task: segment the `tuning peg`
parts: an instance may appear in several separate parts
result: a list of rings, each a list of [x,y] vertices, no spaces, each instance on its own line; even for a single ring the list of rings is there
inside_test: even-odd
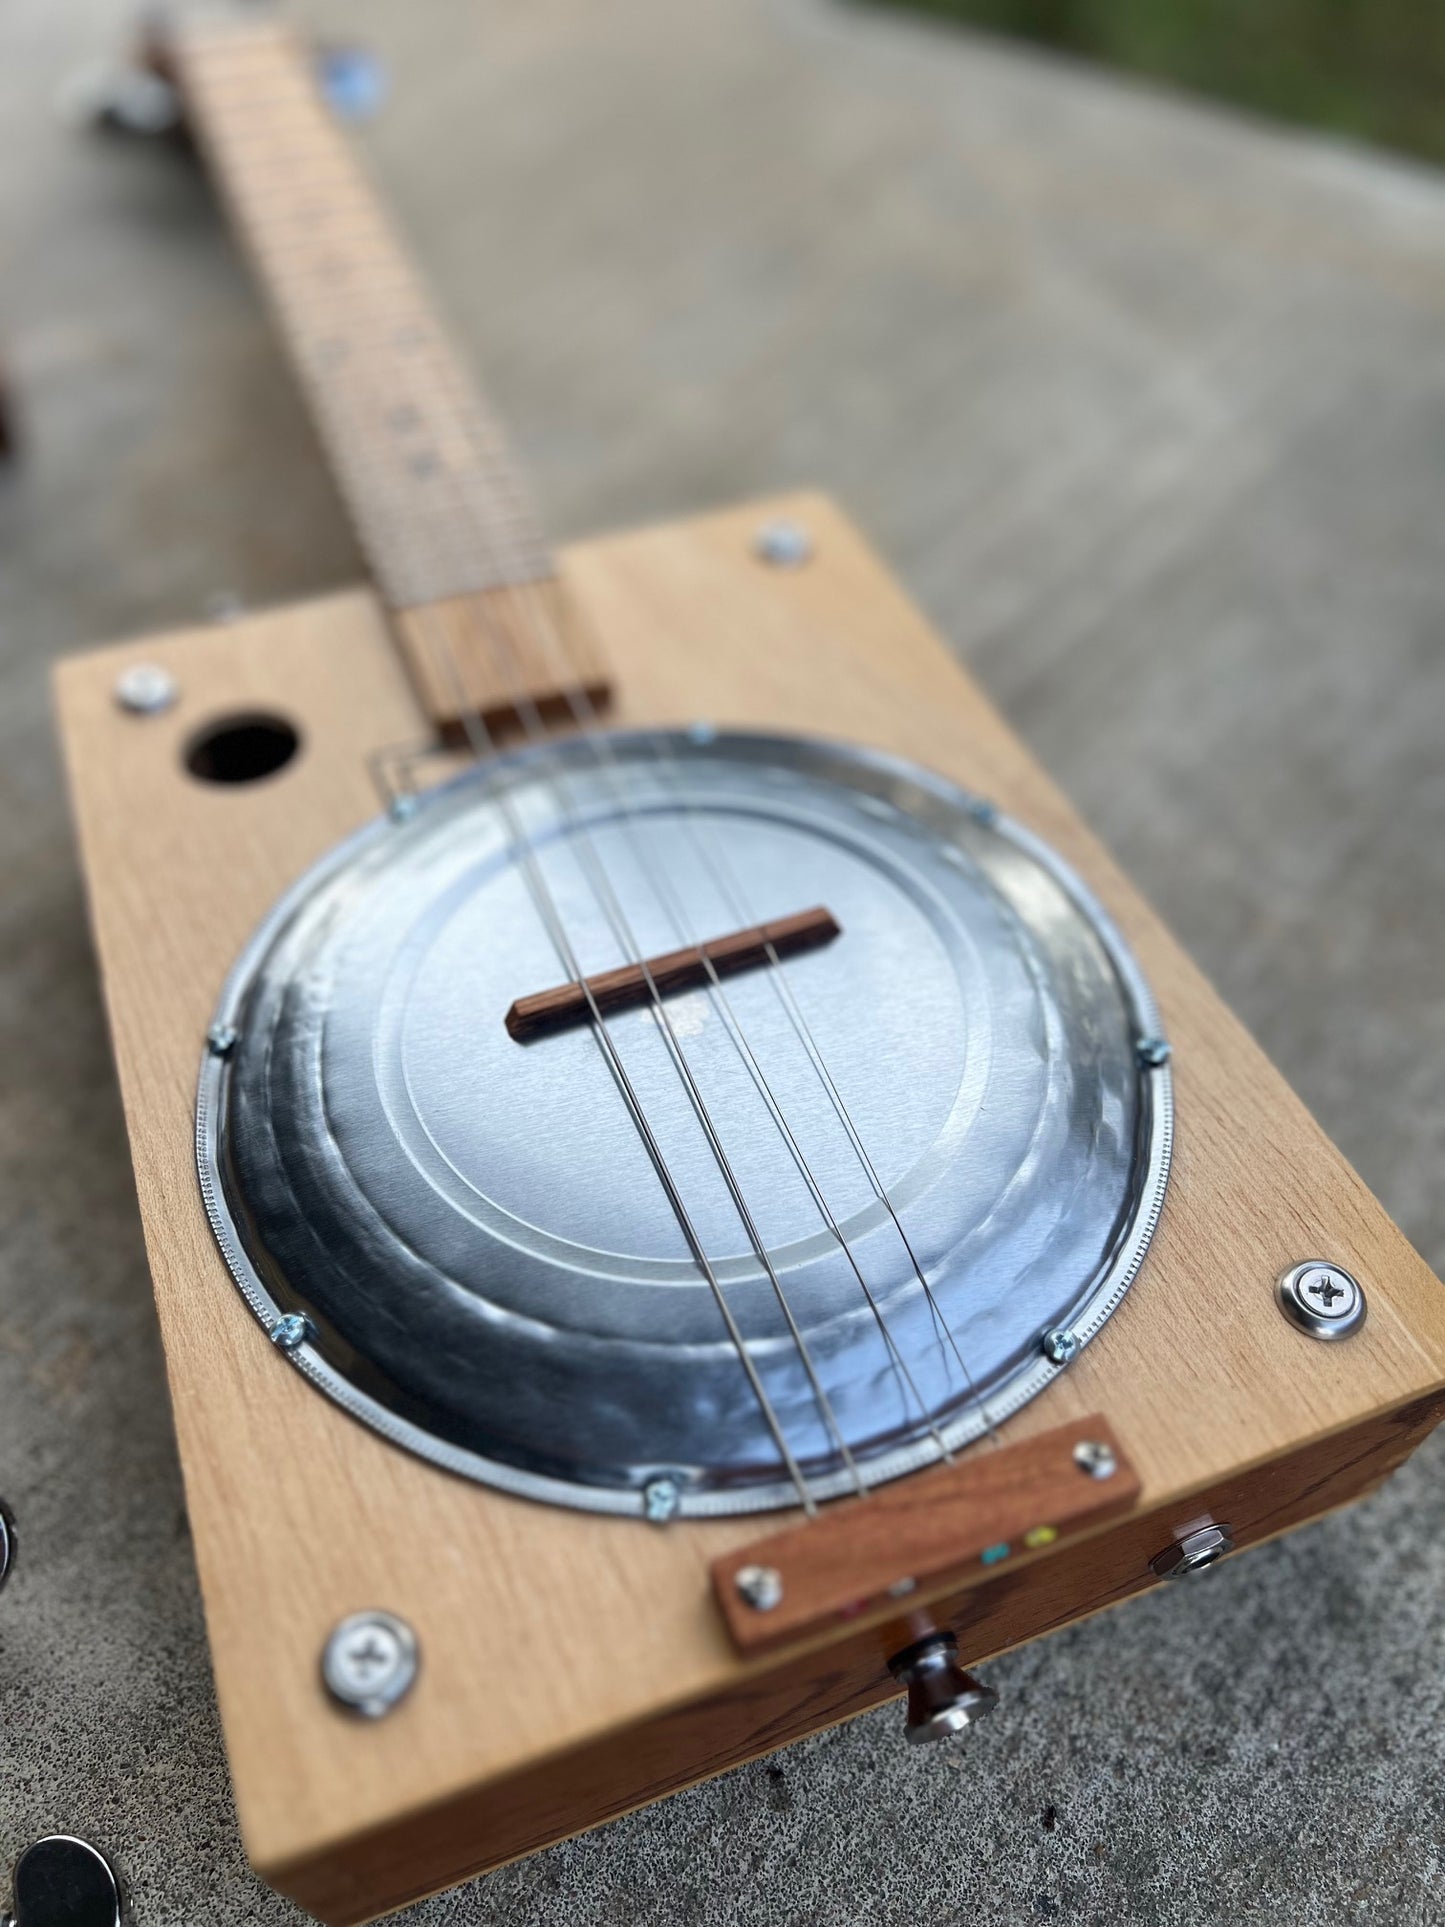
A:
[[[957,1660],[957,1642],[951,1633],[935,1633],[895,1656],[888,1664],[895,1678],[908,1689],[906,1735],[909,1744],[927,1743],[963,1732],[993,1710],[998,1702],[998,1693],[962,1669]]]
[[[0,1917],[7,1927],[123,1927],[121,1888],[114,1870],[104,1855],[88,1843],[72,1836],[56,1835],[39,1839],[23,1852],[15,1867],[11,1915]]]

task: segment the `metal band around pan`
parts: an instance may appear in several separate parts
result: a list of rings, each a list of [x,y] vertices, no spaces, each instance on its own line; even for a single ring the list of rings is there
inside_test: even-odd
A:
[[[1070,867],[1029,831],[943,779],[879,752],[815,741],[706,731],[609,737],[610,752],[621,761],[657,754],[686,760],[731,759],[806,781],[813,777],[854,790],[871,808],[930,813],[1011,850],[1050,880],[1096,942],[1117,982],[1123,1043],[1138,1066],[1138,1122],[1128,1161],[1126,1209],[1106,1260],[1088,1278],[1062,1282],[1058,1315],[1041,1321],[1033,1344],[976,1400],[938,1418],[935,1430],[869,1456],[863,1470],[870,1485],[905,1474],[937,1459],[939,1434],[951,1450],[995,1427],[1044,1389],[1110,1316],[1139,1269],[1160,1213],[1168,1175],[1172,1132],[1172,1086],[1166,1051],[1139,1050],[1160,1032],[1156,1009],[1142,975],[1110,919]],[[522,1496],[600,1512],[639,1516],[645,1484],[671,1468],[657,1461],[612,1469],[597,1482],[460,1446],[366,1388],[365,1378],[297,1316],[297,1304],[264,1279],[248,1248],[224,1178],[228,1093],[253,991],[279,938],[317,895],[392,839],[405,839],[434,812],[464,811],[483,801],[498,780],[522,786],[553,764],[578,772],[589,750],[577,742],[511,754],[427,794],[410,824],[379,819],[336,847],[278,902],[238,958],[221,998],[200,1072],[195,1148],[205,1207],[222,1255],[250,1309],[296,1368],[340,1407],[394,1443],[447,1470]],[[698,1517],[758,1511],[796,1503],[796,1490],[779,1475],[732,1484],[681,1480],[680,1513]],[[852,1489],[848,1471],[834,1465],[808,1481],[820,1499]],[[1042,1342],[1047,1328],[1065,1323],[1071,1340],[1065,1357],[1049,1356]]]

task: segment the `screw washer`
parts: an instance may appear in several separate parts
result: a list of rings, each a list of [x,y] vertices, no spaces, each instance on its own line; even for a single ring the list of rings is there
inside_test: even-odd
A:
[[[174,705],[179,695],[179,685],[174,675],[168,670],[152,663],[139,663],[129,667],[120,674],[113,687],[113,696],[118,707],[132,715],[147,716],[160,714]]]
[[[419,1669],[419,1646],[413,1629],[397,1615],[377,1608],[353,1614],[339,1623],[328,1639],[322,1655],[322,1673],[325,1686],[337,1702],[364,1718],[377,1719],[389,1712],[410,1690]]]
[[[1096,1480],[1105,1480],[1114,1476],[1117,1470],[1117,1459],[1112,1448],[1107,1442],[1094,1440],[1083,1440],[1076,1443],[1073,1452],[1074,1462],[1084,1474]]]
[[[773,1567],[753,1564],[740,1568],[735,1575],[734,1584],[739,1596],[756,1611],[765,1612],[773,1610],[780,1604],[784,1594],[783,1576]]]
[[[762,525],[754,539],[754,549],[758,558],[776,567],[797,568],[810,560],[814,552],[814,544],[808,531],[795,522],[781,520]]]
[[[1350,1272],[1325,1260],[1311,1259],[1292,1266],[1276,1281],[1276,1295],[1281,1311],[1294,1325],[1309,1336],[1329,1343],[1349,1337],[1363,1325],[1368,1310],[1363,1288]]]

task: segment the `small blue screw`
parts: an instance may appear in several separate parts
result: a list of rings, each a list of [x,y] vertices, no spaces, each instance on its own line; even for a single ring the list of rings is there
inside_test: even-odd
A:
[[[1044,1334],[1041,1342],[1043,1353],[1051,1362],[1062,1365],[1070,1363],[1080,1350],[1080,1342],[1075,1333],[1064,1328],[1054,1328]]]
[[[293,1313],[280,1317],[270,1330],[271,1341],[283,1352],[292,1353],[310,1340],[313,1335],[311,1323],[304,1315]]]
[[[211,1026],[207,1033],[207,1046],[211,1055],[223,1058],[229,1056],[238,1040],[238,1032],[233,1026],[218,1023]]]

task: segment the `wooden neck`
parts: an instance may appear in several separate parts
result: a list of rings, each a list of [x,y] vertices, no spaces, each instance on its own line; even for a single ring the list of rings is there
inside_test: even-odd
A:
[[[497,423],[453,349],[409,260],[315,89],[309,58],[292,34],[271,22],[196,19],[177,26],[167,48],[189,119],[267,296],[370,568],[429,716],[445,730],[469,708],[490,716],[513,708],[524,695],[545,704],[580,688],[599,699],[607,683],[590,640],[580,634],[555,580],[554,562]]]

